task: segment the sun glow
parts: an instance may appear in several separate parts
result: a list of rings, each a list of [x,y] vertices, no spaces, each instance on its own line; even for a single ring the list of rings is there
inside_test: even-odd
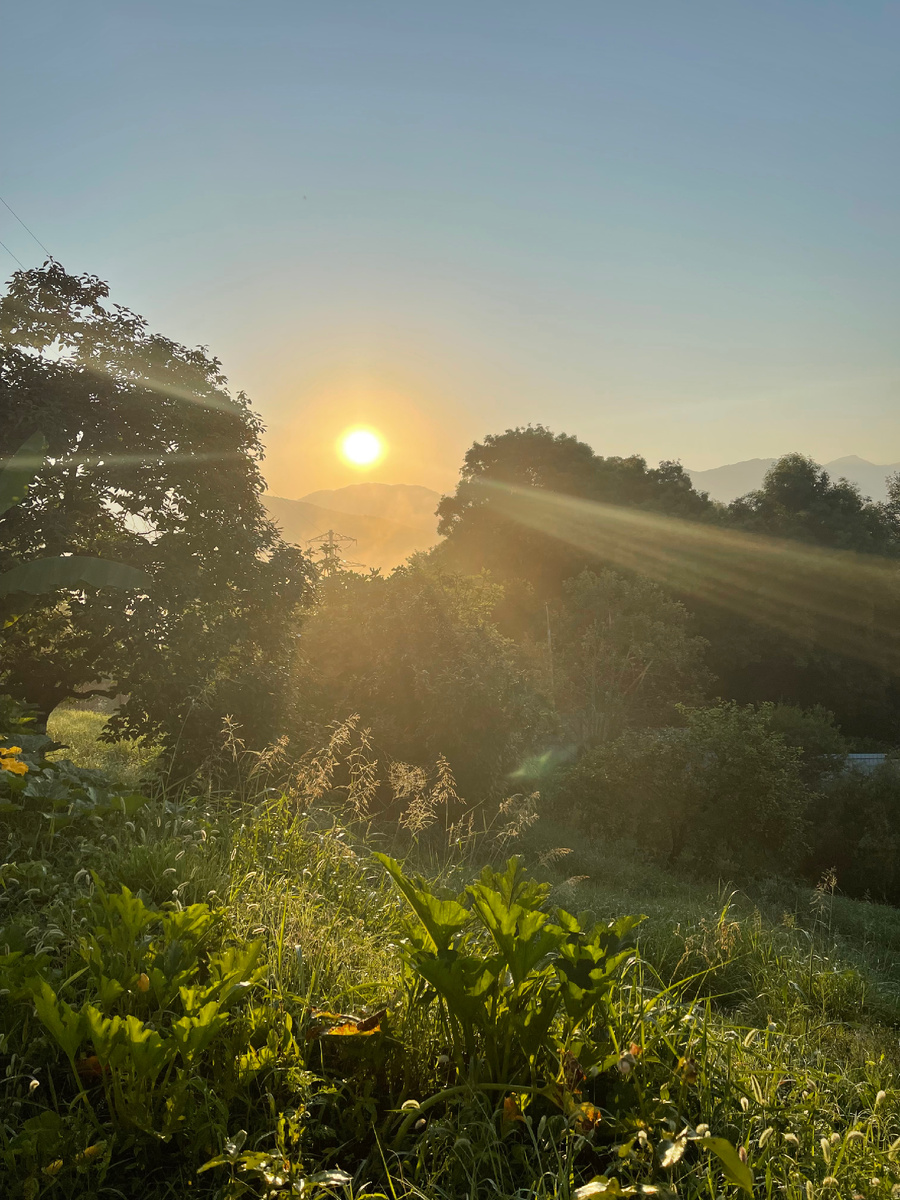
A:
[[[381,437],[371,429],[363,428],[356,428],[343,433],[339,440],[339,452],[346,462],[354,466],[363,467],[373,465],[382,457],[385,451],[385,446]]]

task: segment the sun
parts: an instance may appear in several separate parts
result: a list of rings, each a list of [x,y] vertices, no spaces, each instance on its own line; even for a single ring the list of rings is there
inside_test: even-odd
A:
[[[339,439],[339,452],[346,462],[354,466],[364,467],[372,465],[382,457],[385,451],[385,446],[381,437],[373,430],[366,428],[356,428],[344,432]]]

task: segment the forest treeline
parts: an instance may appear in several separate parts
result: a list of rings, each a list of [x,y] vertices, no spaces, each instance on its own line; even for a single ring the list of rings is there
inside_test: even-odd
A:
[[[0,305],[0,444],[8,455],[38,431],[48,447],[28,496],[0,518],[0,571],[43,554],[97,555],[139,568],[150,582],[127,600],[99,589],[4,598],[0,688],[45,716],[64,699],[96,693],[125,698],[109,719],[108,736],[156,738],[179,774],[208,761],[227,717],[251,750],[284,738],[296,753],[320,742],[323,729],[357,714],[382,759],[426,769],[443,756],[470,800],[539,792],[541,809],[586,832],[629,841],[650,857],[679,868],[715,874],[794,872],[814,879],[831,868],[847,891],[900,901],[900,786],[892,764],[865,776],[843,768],[848,750],[892,750],[899,740],[900,673],[891,630],[900,627],[900,482],[891,481],[888,500],[876,504],[799,453],[778,460],[760,489],[725,506],[696,491],[681,464],[602,455],[573,436],[533,425],[487,436],[466,453],[457,490],[439,503],[441,542],[390,574],[322,573],[303,549],[285,544],[262,507],[262,426],[245,395],[230,393],[218,359],[152,333],[138,316],[109,302],[106,284],[50,264],[16,274]]]

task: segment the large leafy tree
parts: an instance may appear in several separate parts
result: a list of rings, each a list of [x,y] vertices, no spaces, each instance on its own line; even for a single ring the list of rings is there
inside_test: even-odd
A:
[[[580,749],[614,738],[628,728],[666,724],[674,717],[676,704],[700,701],[710,680],[703,664],[704,640],[688,635],[688,614],[683,606],[650,581],[605,570],[598,574],[587,570],[564,583],[564,599],[547,613],[553,697],[567,738]]]
[[[311,569],[300,550],[284,545],[262,506],[260,423],[243,394],[231,395],[218,359],[151,332],[142,317],[108,301],[108,286],[95,276],[72,276],[51,261],[39,269],[17,272],[0,303],[0,447],[7,456],[37,432],[46,439],[48,456],[23,502],[5,512],[0,527],[0,570],[50,554],[96,555],[145,570],[151,582],[125,605],[120,595],[86,587],[76,592],[59,590],[40,599],[3,631],[0,684],[47,711],[79,689],[101,682],[129,698],[112,723],[120,733],[154,733],[185,749],[205,743],[225,712],[233,715],[260,738],[274,733],[281,718],[298,605],[306,591]]]
[[[890,587],[891,569],[886,570],[884,586],[874,593],[861,586],[858,601],[859,626],[870,629],[866,654],[842,654],[821,626],[823,618],[811,611],[805,619],[800,612],[794,630],[780,629],[732,613],[726,607],[694,604],[697,629],[711,642],[709,662],[719,679],[723,693],[742,702],[785,701],[810,707],[821,704],[834,712],[844,733],[890,742],[897,741],[900,709],[900,683],[882,652],[880,629],[895,627],[900,616],[900,567],[894,572],[897,586]],[[829,550],[846,551],[893,560],[900,558],[899,491],[894,483],[887,503],[875,503],[862,496],[857,486],[844,479],[834,479],[810,458],[793,453],[779,459],[767,473],[761,488],[732,502],[724,518],[730,526],[753,534],[807,543]]]
[[[693,518],[709,514],[713,507],[705,494],[696,493],[688,475],[678,463],[664,462],[651,469],[642,457],[602,457],[571,435],[556,434],[541,425],[511,429],[474,444],[466,453],[456,494],[442,498],[438,509],[439,531],[446,539],[438,551],[441,557],[458,568],[471,571],[489,569],[500,578],[525,580],[532,584],[539,599],[558,594],[563,580],[588,567],[596,567],[596,560],[566,543],[564,527],[555,535],[533,530],[509,516],[504,500],[507,489],[541,489],[577,499]]]
[[[762,487],[732,502],[728,512],[729,523],[752,532],[809,542],[829,548],[900,557],[900,533],[896,521],[897,484],[892,485],[890,501],[877,504],[862,495],[858,486],[844,478],[832,479],[828,472],[808,456],[793,452],[780,458],[766,473]]]

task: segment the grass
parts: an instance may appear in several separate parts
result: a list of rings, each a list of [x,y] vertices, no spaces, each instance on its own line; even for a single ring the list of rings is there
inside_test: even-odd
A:
[[[56,741],[63,744],[63,748],[50,754],[51,760],[70,759],[81,767],[103,770],[122,787],[140,787],[152,770],[158,751],[141,740],[107,743],[100,740],[107,720],[107,714],[71,704],[57,706],[48,720],[47,733]]]
[[[386,1058],[329,1060],[324,1043],[306,1042],[304,1070],[278,1078],[248,1111],[254,1152],[284,1143],[284,1112],[302,1112],[303,1175],[340,1167],[353,1182],[308,1187],[309,1194],[363,1197],[569,1198],[593,1174],[613,1168],[624,1182],[648,1178],[690,1200],[736,1195],[713,1157],[690,1148],[668,1172],[659,1167],[659,1112],[675,1109],[693,1126],[703,1124],[744,1150],[755,1175],[754,1196],[788,1199],[898,1197],[900,1134],[900,911],[779,880],[745,889],[682,878],[649,863],[628,847],[599,838],[593,843],[545,820],[521,833],[515,845],[535,874],[552,882],[554,903],[601,918],[641,912],[640,959],[627,970],[612,1006],[610,1021],[625,1046],[631,1041],[643,1050],[627,1078],[614,1077],[605,1104],[631,1114],[627,1136],[620,1118],[582,1133],[520,1094],[525,1120],[504,1121],[503,1095],[470,1090],[423,1112],[400,1150],[391,1150],[401,1107],[441,1091],[448,1083],[440,1024],[407,1002],[402,954],[405,909],[369,852],[372,846],[397,852],[404,839],[361,820],[340,823],[324,786],[318,798],[298,788],[274,795],[260,787],[238,808],[221,798],[160,795],[131,821],[105,824],[91,839],[61,843],[53,863],[19,865],[4,875],[0,927],[14,921],[71,976],[91,885],[88,866],[109,884],[124,884],[155,906],[221,905],[237,943],[262,937],[273,1013],[309,1014],[318,1010],[357,1015],[388,1008]],[[139,1175],[123,1149],[108,1148],[105,1181],[43,1174],[33,1197],[145,1196],[151,1200],[193,1194],[220,1198],[282,1194],[251,1169],[224,1166],[197,1176],[196,1165],[220,1143]],[[109,772],[132,787],[153,763],[149,749],[100,743],[103,715],[70,709],[55,713],[50,732],[72,748],[57,754]],[[405,855],[455,887],[473,876],[477,857],[506,852],[488,839],[477,843],[476,857],[423,835],[405,843]],[[7,1076],[4,1138],[14,1138],[36,1103],[15,1081],[28,1066],[12,1056]],[[221,1128],[233,1137],[237,1118],[225,1112]]]

